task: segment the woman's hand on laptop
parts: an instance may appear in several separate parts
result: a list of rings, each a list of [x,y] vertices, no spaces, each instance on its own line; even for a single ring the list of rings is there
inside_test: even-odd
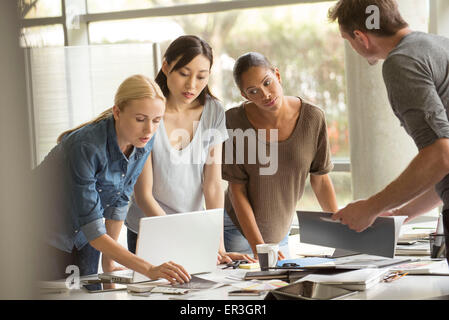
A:
[[[153,280],[161,278],[168,280],[171,284],[180,283],[182,284],[190,281],[191,277],[190,274],[181,266],[171,261],[162,264],[158,266],[151,266],[146,276]]]

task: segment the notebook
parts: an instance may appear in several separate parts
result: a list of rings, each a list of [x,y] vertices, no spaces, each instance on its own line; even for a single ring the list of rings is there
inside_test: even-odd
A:
[[[159,265],[166,262],[171,261],[183,266],[190,274],[196,274],[210,272],[216,270],[217,254],[219,248],[220,238],[223,228],[223,209],[213,209],[200,211],[167,215],[165,216],[149,217],[141,218],[136,248],[136,255],[140,257],[154,265]],[[151,280],[140,273],[128,270],[114,272],[104,273],[98,276],[102,279],[108,279],[115,282],[128,283],[137,283]]]
[[[329,285],[333,285],[350,290],[365,290],[370,288],[382,281],[383,277],[389,272],[388,269],[368,268],[364,269],[354,270],[331,275],[316,274],[312,274],[305,277],[299,281],[310,281]]]
[[[308,265],[303,267],[303,269],[316,270],[330,269],[343,270],[351,270],[371,268],[383,268],[399,264],[408,262],[412,260],[411,258],[396,258],[394,259],[378,257],[366,255],[361,255],[355,258],[349,258],[322,263],[314,265]]]
[[[390,271],[395,271],[406,272],[410,274],[426,274],[445,275],[449,275],[449,270],[448,265],[446,260],[420,260],[418,261],[413,261],[406,263],[397,265],[390,269]]]

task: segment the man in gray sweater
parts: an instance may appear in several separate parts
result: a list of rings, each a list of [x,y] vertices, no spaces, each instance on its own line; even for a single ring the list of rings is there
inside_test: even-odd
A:
[[[329,10],[329,20],[338,22],[342,37],[347,40],[358,54],[367,59],[370,64],[375,64],[379,60],[385,60],[382,71],[391,107],[404,128],[414,141],[419,152],[400,176],[382,190],[367,199],[359,200],[351,203],[333,215],[333,219],[338,220],[359,232],[364,230],[372,224],[379,215],[407,215],[409,220],[438,206],[443,203],[443,216],[445,237],[448,244],[449,220],[449,123],[448,119],[449,97],[449,39],[435,35],[412,31],[399,13],[395,0],[341,0]],[[445,256],[449,258],[448,249]]]

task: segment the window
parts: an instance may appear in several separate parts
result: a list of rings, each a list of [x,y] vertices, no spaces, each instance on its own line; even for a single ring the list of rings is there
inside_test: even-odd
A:
[[[87,0],[88,10],[89,13],[112,12],[130,10],[146,9],[149,8],[182,5],[195,4],[212,2],[216,2],[218,1],[204,0],[106,0]],[[217,0],[222,1],[224,0]]]
[[[52,17],[62,16],[61,0],[19,0],[19,5],[21,12],[21,16],[27,19],[37,18]]]
[[[152,7],[154,5],[151,0],[110,0],[106,1],[102,0],[87,0],[87,4],[88,12],[90,13],[111,12],[129,10],[143,9]]]
[[[141,19],[135,19],[111,21],[99,22],[94,22],[89,24],[89,36],[91,44],[125,43],[148,42],[169,42],[174,39],[183,34],[184,32],[181,26],[173,20],[164,18],[143,18]]]
[[[120,83],[127,77],[138,73],[154,78],[153,44],[129,44],[127,45],[86,46],[43,48],[34,48],[27,51],[27,62],[34,120],[35,134],[35,150],[36,164],[40,163],[48,153],[56,144],[56,139],[63,131],[90,120],[114,104],[114,95]]]
[[[23,47],[45,47],[60,46],[64,46],[64,35],[63,26],[60,24],[56,25],[36,26],[34,27],[22,28],[21,33],[20,45]]]
[[[172,1],[168,0],[86,0],[88,14],[85,17],[87,22],[90,44],[159,43],[162,55],[171,41],[182,34],[196,34],[208,41],[214,50],[214,63],[210,85],[214,94],[221,99],[227,109],[239,104],[243,99],[232,78],[232,68],[237,57],[248,51],[258,51],[266,55],[279,70],[283,79],[283,87],[286,95],[298,95],[322,108],[326,115],[333,159],[349,163],[348,121],[346,108],[343,41],[339,36],[337,24],[327,23],[327,10],[335,2],[323,2],[242,9],[212,13],[173,15],[132,19],[112,20],[115,11],[150,9],[163,6],[170,11],[171,6],[182,6],[187,8],[189,4],[207,4],[207,0]],[[50,40],[51,30],[55,26],[40,26],[41,30],[28,28],[27,34],[37,33],[42,39],[32,41],[27,36],[28,46],[41,46],[62,45],[64,39],[62,28],[58,27],[58,40]],[[339,204],[346,203],[351,191],[350,172],[330,174],[336,186]],[[298,205],[303,209],[317,209],[315,197],[309,186]],[[60,1],[38,0],[41,6],[54,6],[50,14],[60,14]],[[90,13],[111,12],[99,21]],[[349,166],[343,166],[343,171],[349,171]]]
[[[96,44],[156,41],[160,42],[162,54],[171,41],[182,34],[196,34],[207,40],[214,50],[214,63],[210,83],[213,93],[221,99],[227,109],[239,104],[243,99],[235,85],[232,75],[232,69],[236,58],[247,51],[257,51],[265,54],[280,71],[283,81],[284,92],[288,95],[298,95],[324,109],[326,115],[333,159],[348,161],[349,155],[348,121],[345,98],[344,54],[343,40],[340,38],[337,25],[327,23],[327,10],[334,2],[290,5],[202,14],[96,22],[89,24],[89,33],[91,41]],[[343,205],[351,200],[351,173],[331,173],[337,193],[339,205]],[[314,195],[309,186],[298,206],[305,210],[320,210]]]
[[[334,187],[337,193],[337,200],[339,207],[341,207],[352,201],[351,175],[350,172],[331,172],[330,176],[333,182]],[[314,211],[322,211],[322,210],[314,194],[310,184],[310,181],[308,180],[305,187],[304,194],[302,198],[298,203],[297,210]]]

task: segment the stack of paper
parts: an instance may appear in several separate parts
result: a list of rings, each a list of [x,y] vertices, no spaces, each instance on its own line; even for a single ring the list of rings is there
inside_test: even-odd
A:
[[[63,293],[68,291],[69,289],[66,284],[65,280],[60,280],[56,281],[39,281],[38,283],[38,287],[41,293]]]
[[[415,261],[398,265],[390,269],[390,271],[395,271],[406,272],[410,274],[445,274],[449,275],[449,270],[448,265],[446,260],[421,260],[419,261]]]
[[[297,234],[289,237],[289,247],[291,247],[290,251],[293,252],[293,256],[306,257],[328,257],[333,255],[335,248],[328,247],[316,245],[305,243],[300,241],[300,236]]]
[[[365,290],[370,288],[382,281],[384,276],[390,271],[388,269],[368,268],[345,272],[331,275],[321,274],[312,274],[305,277],[299,281],[309,281],[316,282],[329,285],[333,285],[350,290]]]
[[[395,255],[416,256],[420,255],[418,256],[425,255],[430,256],[430,247],[429,242],[417,242],[417,243],[410,245],[398,245],[396,246]]]
[[[232,286],[236,287],[243,290],[250,290],[267,291],[286,286],[289,284],[286,282],[281,280],[273,279],[274,280],[264,281],[255,281],[257,280],[248,281],[232,284]]]
[[[160,279],[160,280],[145,282],[130,284],[127,285],[127,289],[128,291],[141,293],[142,292],[149,292],[154,288],[161,285],[168,285],[169,283],[170,282],[164,279]]]

